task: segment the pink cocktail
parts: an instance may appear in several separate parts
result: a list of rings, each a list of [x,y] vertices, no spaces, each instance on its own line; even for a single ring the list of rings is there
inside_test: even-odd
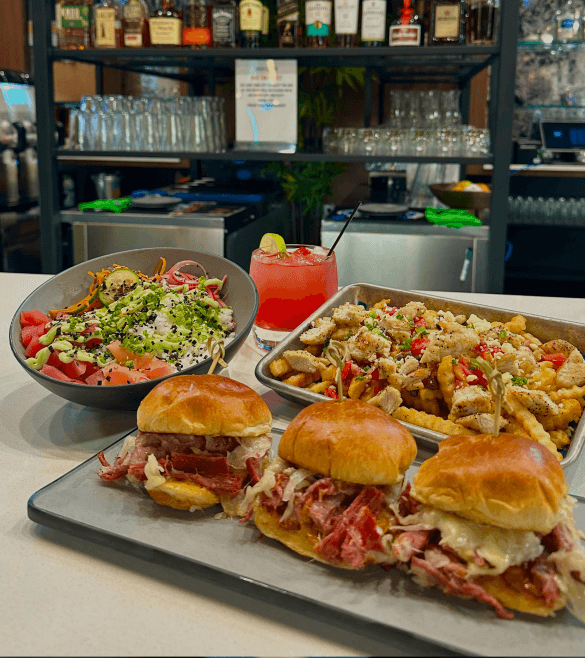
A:
[[[259,290],[259,309],[253,326],[258,346],[268,350],[275,345],[289,332],[293,330],[334,294],[338,288],[337,265],[334,253],[326,260],[328,250],[321,247],[309,247],[301,245],[287,245],[287,254],[269,254],[259,249],[253,251],[250,268],[250,275]]]

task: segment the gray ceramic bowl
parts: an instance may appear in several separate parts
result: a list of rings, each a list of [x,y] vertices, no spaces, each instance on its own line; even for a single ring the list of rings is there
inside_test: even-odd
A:
[[[215,255],[183,249],[171,248],[151,248],[119,252],[81,263],[53,277],[30,294],[19,307],[10,324],[10,346],[17,360],[27,372],[40,384],[57,395],[78,404],[104,409],[123,410],[136,409],[147,393],[164,378],[135,384],[112,386],[94,386],[65,382],[51,378],[29,367],[25,361],[24,348],[20,340],[20,312],[26,310],[39,310],[46,313],[51,309],[65,308],[83,297],[87,292],[90,281],[87,271],[96,272],[115,263],[149,274],[153,273],[160,257],[165,257],[168,268],[181,260],[193,260],[203,265],[210,277],[221,278],[227,274],[224,301],[233,308],[233,316],[236,323],[236,336],[226,347],[225,361],[229,362],[240,348],[250,332],[258,307],[259,299],[256,287],[249,275],[235,263]],[[210,357],[200,363],[175,374],[206,374],[212,362]]]

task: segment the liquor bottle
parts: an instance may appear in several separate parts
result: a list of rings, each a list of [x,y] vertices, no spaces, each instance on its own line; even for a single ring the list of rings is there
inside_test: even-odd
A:
[[[422,23],[411,4],[411,0],[404,0],[403,6],[400,13],[400,17],[395,20],[390,27],[389,32],[389,46],[419,46],[423,44],[423,28]]]
[[[498,24],[500,4],[500,0],[471,0],[469,11],[469,26],[468,41],[472,44],[492,44],[496,39]]]
[[[423,45],[428,45],[429,34],[430,32],[430,0],[416,0],[416,12],[423,27]]]
[[[358,18],[359,14],[359,0],[335,0],[335,30],[337,38],[337,47],[357,47]]]
[[[98,0],[93,9],[93,46],[96,48],[120,48],[124,46],[123,27],[123,13],[122,6],[118,0]]]
[[[133,47],[135,48],[148,47],[150,44],[148,25],[148,19],[150,14],[150,10],[146,0],[127,0],[123,7],[123,19],[124,41],[125,47]]]
[[[241,43],[241,47],[254,48],[260,48],[262,28],[262,20],[263,4],[258,0],[241,0],[239,7]]]
[[[387,5],[386,0],[362,0],[362,7],[361,38],[363,46],[370,47],[378,47],[385,45],[386,35]]]
[[[278,47],[301,47],[302,43],[302,24],[300,14],[299,0],[278,0],[277,9],[277,25]]]
[[[329,47],[329,39],[332,15],[332,0],[306,0],[305,7],[306,41],[305,46],[311,48],[324,48]]]
[[[212,7],[212,39],[213,47],[220,48],[230,48],[236,46],[237,7],[235,0],[217,0]]]
[[[467,5],[466,0],[461,0],[457,2],[453,0],[432,0],[431,5],[431,32],[429,38],[429,45],[464,45],[466,41],[467,22],[468,18]]]
[[[211,19],[211,7],[207,4],[207,0],[185,0],[183,22],[183,45],[195,49],[203,49],[211,47],[212,42]]]
[[[178,0],[157,0],[154,8],[149,19],[149,30],[151,46],[159,48],[178,46],[182,46],[182,21],[183,15]]]
[[[59,49],[74,50],[88,49],[91,45],[91,9],[89,0],[58,0],[55,7],[58,42]]]
[[[262,13],[261,41],[262,47],[268,47],[269,43],[269,36],[270,14],[270,9],[267,0],[263,0]]]
[[[572,0],[566,0],[563,7],[558,9],[555,15],[556,31],[556,37],[557,41],[562,42],[577,41],[579,38],[580,17],[577,21],[577,14]]]

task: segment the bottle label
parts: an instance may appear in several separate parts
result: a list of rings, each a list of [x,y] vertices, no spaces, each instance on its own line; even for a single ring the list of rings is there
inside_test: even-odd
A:
[[[262,12],[262,30],[261,28],[262,35],[267,36],[269,32],[269,8],[265,5],[263,5]]]
[[[213,39],[215,43],[228,43],[235,44],[235,12],[224,9],[220,7],[212,7]]]
[[[137,21],[142,20],[143,16],[143,10],[140,4],[136,3],[125,3],[123,11],[124,18],[126,21],[130,20]]]
[[[359,4],[359,0],[335,0],[335,29],[337,34],[357,34]]]
[[[361,36],[363,41],[385,41],[386,16],[386,0],[363,0],[362,7],[362,23]]]
[[[138,33],[125,31],[124,36],[124,45],[127,47],[143,47],[143,41],[142,34]]]
[[[95,10],[95,46],[100,47],[116,47],[116,8],[103,8],[97,7]]]
[[[243,0],[240,4],[240,29],[244,31],[256,31],[260,32],[262,29],[262,20],[263,4],[258,0]]]
[[[277,14],[278,18],[283,20],[290,19],[290,15],[295,15],[298,20],[299,5],[298,7],[298,0],[278,0]]]
[[[59,8],[59,12],[57,18],[59,27],[64,29],[81,28],[88,29],[90,24],[90,10],[88,6],[70,5],[63,4]]]
[[[183,27],[183,45],[211,45],[211,30],[208,28],[203,28]]]
[[[332,6],[332,2],[325,0],[307,0],[305,8],[306,14],[307,36],[320,36],[325,37],[329,35],[331,22]]]
[[[389,31],[389,46],[416,46],[421,45],[421,26],[414,24],[412,25],[391,25]]]
[[[181,19],[170,17],[156,17],[149,20],[151,43],[157,45],[172,45],[181,46],[181,27],[182,29]]]
[[[434,37],[439,39],[444,38],[459,38],[460,32],[460,16],[461,4],[454,4],[450,5],[435,5],[434,33]]]

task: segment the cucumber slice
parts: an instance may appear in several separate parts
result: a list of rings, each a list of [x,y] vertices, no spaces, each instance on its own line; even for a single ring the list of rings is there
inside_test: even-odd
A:
[[[113,271],[106,276],[98,292],[98,296],[103,305],[107,306],[132,292],[136,288],[140,281],[138,274],[130,269],[125,268],[121,268]]]

